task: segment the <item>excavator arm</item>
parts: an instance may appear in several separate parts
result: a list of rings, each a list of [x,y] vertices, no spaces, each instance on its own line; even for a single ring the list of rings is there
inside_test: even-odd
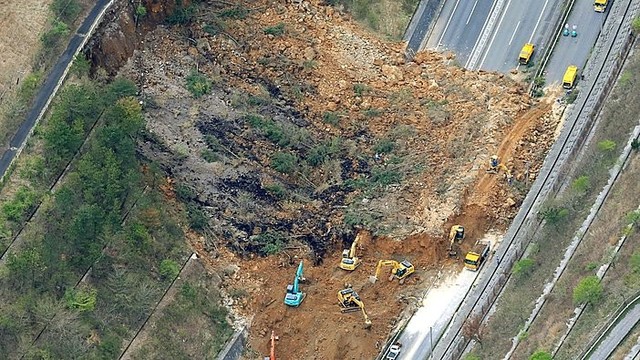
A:
[[[365,328],[369,328],[371,326],[371,322],[366,312],[364,304],[361,300],[354,298],[352,300],[360,309],[363,315],[364,320],[365,324]]]
[[[395,269],[397,269],[399,267],[399,263],[397,261],[393,260],[380,260],[377,265],[375,275],[374,277],[377,281],[380,271],[383,267],[391,265]]]

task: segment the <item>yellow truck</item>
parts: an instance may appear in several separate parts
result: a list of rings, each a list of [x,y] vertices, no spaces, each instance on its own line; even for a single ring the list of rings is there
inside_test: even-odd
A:
[[[595,12],[604,13],[606,9],[608,4],[608,0],[594,0],[594,8]]]
[[[473,249],[466,254],[464,261],[464,265],[466,269],[473,271],[478,271],[481,266],[488,257],[490,250],[490,242],[480,240],[474,245]]]
[[[564,89],[569,89],[573,88],[577,75],[578,70],[577,66],[573,65],[569,65],[563,77],[563,83],[562,85]]]
[[[526,43],[522,48],[520,53],[519,56],[519,64],[523,65],[527,65],[529,62],[532,55],[534,51],[534,45],[530,43]]]

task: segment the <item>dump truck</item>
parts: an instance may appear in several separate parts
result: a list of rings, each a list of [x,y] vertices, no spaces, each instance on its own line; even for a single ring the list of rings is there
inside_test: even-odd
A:
[[[481,266],[488,257],[490,250],[490,243],[486,241],[480,240],[475,243],[475,244],[471,251],[470,251],[465,255],[464,264],[466,269],[473,271],[478,271]]]
[[[529,62],[532,55],[534,51],[534,45],[530,43],[526,43],[522,48],[520,53],[519,56],[519,64],[523,65],[527,65]]]
[[[594,10],[595,12],[604,13],[606,9],[608,4],[608,0],[594,0]]]
[[[569,90],[573,88],[577,75],[578,70],[577,66],[573,65],[569,65],[563,77],[563,85],[562,83],[563,88]]]

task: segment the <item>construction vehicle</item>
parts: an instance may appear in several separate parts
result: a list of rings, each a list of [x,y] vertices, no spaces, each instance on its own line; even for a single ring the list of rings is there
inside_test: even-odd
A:
[[[504,176],[507,181],[507,182],[511,183],[513,179],[513,175],[511,173],[510,169],[505,165],[499,161],[499,157],[497,155],[493,155],[490,159],[490,166],[487,170],[487,172],[497,174],[501,170],[505,171],[504,172]]]
[[[520,53],[519,56],[519,64],[523,65],[527,65],[529,62],[532,55],[534,51],[534,45],[530,43],[526,43],[522,48]]]
[[[464,227],[461,225],[453,225],[450,230],[449,237],[449,241],[450,243],[448,251],[449,257],[457,257],[458,253],[457,249],[454,249],[454,246],[458,245],[463,241],[464,237]]]
[[[574,65],[570,65],[565,72],[563,78],[563,85],[562,83],[563,88],[568,90],[573,88],[575,80],[577,76],[578,68]]]
[[[304,281],[305,279],[303,276],[303,261],[301,261],[297,269],[296,275],[294,279],[293,284],[288,284],[286,289],[286,293],[284,303],[289,306],[298,307],[302,302],[305,298],[306,294],[302,292],[299,288],[299,283]]]
[[[357,293],[350,287],[345,288],[345,289],[338,291],[338,298],[342,313],[346,313],[360,310],[364,318],[364,325],[366,329],[371,328],[371,322],[366,312],[364,304]]]
[[[361,261],[359,259],[356,255],[357,243],[358,245],[362,232],[360,232],[356,237],[351,246],[350,249],[344,249],[342,254],[342,258],[339,267],[345,270],[352,271],[356,269],[360,265]]]
[[[465,268],[474,271],[478,271],[481,266],[487,258],[489,254],[490,250],[490,243],[486,241],[481,240],[477,241],[472,250],[467,253],[465,257],[464,262]]]
[[[264,357],[264,360],[276,360],[275,353],[275,341],[279,339],[276,335],[275,337],[275,333],[273,330],[271,335],[270,342],[270,355]]]
[[[392,260],[380,260],[377,265],[375,275],[372,280],[372,282],[377,281],[380,270],[385,266],[392,266],[391,275],[390,273],[389,280],[391,281],[395,278],[399,279],[400,284],[403,284],[406,278],[411,274],[415,272],[415,268],[413,264],[406,260],[399,262]]]
[[[608,0],[594,0],[594,10],[595,12],[604,13],[606,9],[608,4]]]

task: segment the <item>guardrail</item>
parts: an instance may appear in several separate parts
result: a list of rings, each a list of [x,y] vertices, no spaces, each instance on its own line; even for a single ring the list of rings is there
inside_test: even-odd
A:
[[[536,70],[532,79],[529,89],[529,93],[532,97],[537,88],[538,88],[535,84],[535,79],[541,75],[545,68],[551,56],[553,49],[557,43],[564,25],[566,23],[575,2],[575,0],[567,0],[567,7],[561,20],[556,25],[554,31],[556,35],[553,39],[552,43],[546,47],[543,55],[542,60]]]
[[[585,360],[595,349],[597,346],[604,338],[618,321],[629,309],[632,305],[636,305],[640,304],[640,291],[637,291],[630,300],[625,299],[623,302],[614,313],[608,323],[606,323],[600,328],[598,332],[600,335],[593,338],[590,342],[590,346],[585,349],[580,356],[580,360]]]

